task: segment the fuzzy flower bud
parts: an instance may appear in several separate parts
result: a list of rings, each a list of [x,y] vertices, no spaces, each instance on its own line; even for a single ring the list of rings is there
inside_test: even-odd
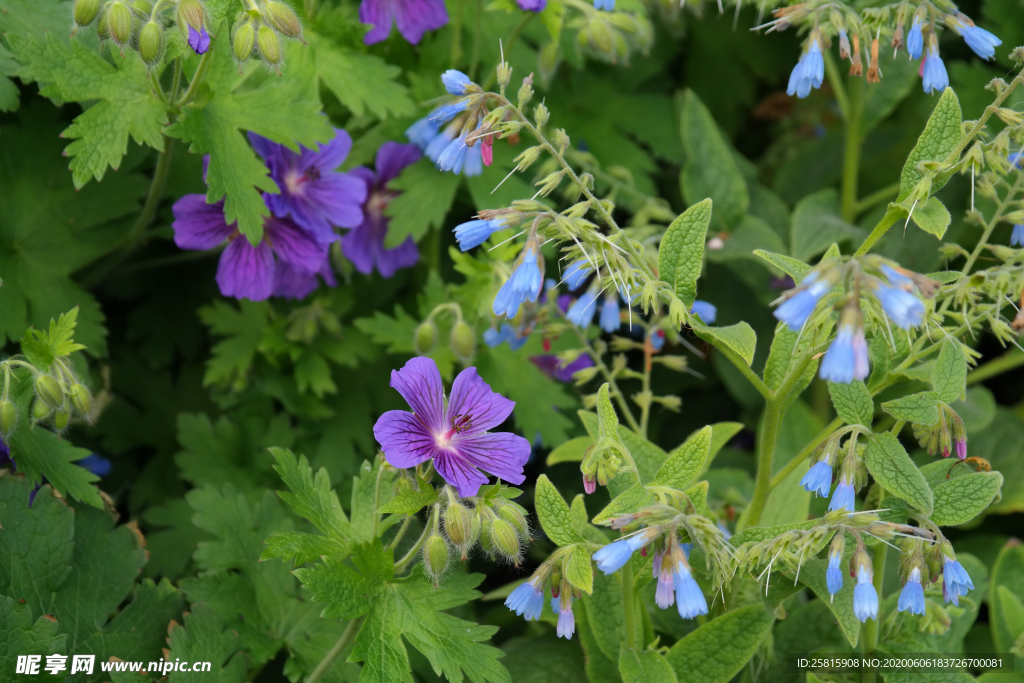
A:
[[[503,62],[497,66],[497,82],[502,89],[507,88],[510,82],[512,73],[512,69],[507,62]]]
[[[73,14],[75,29],[91,24],[96,18],[99,12],[99,0],[76,0],[73,9]]]
[[[446,508],[443,518],[445,531],[449,539],[457,546],[463,547],[466,544],[470,537],[472,522],[471,516],[469,510],[460,503],[456,502],[451,504]]]
[[[32,416],[35,421],[41,421],[47,419],[53,410],[43,401],[38,399],[33,403],[32,412]]]
[[[70,388],[68,393],[72,405],[77,412],[84,417],[89,418],[91,415],[92,399],[91,394],[87,387],[79,383],[74,383]]]
[[[164,47],[164,32],[161,26],[157,22],[149,20],[142,28],[139,34],[139,40],[138,45],[141,58],[148,66],[152,66],[157,63],[162,55]]]
[[[294,11],[287,5],[281,2],[275,0],[271,0],[266,3],[266,17],[271,26],[279,32],[289,38],[300,38],[302,31],[302,27]]]
[[[64,403],[64,396],[62,388],[56,379],[49,375],[40,374],[36,379],[35,384],[36,393],[41,400],[51,408],[58,408]]]
[[[129,42],[131,37],[132,21],[132,17],[129,9],[123,2],[115,2],[108,10],[106,14],[106,19],[107,29],[112,40],[120,46],[123,46]]]
[[[520,536],[529,537],[529,527],[525,516],[516,504],[504,504],[499,508],[498,513],[500,518],[510,523]]]
[[[437,579],[446,569],[449,557],[449,552],[447,543],[441,535],[434,534],[429,537],[424,545],[423,554],[423,558],[424,566],[427,572],[437,583]]]
[[[277,65],[281,60],[281,54],[280,43],[276,33],[269,26],[261,25],[257,33],[257,43],[261,56],[268,64]]]
[[[255,31],[251,22],[247,21],[239,25],[233,37],[232,46],[233,54],[236,60],[240,62],[245,62],[250,58],[255,44]]]
[[[67,411],[63,410],[55,413],[53,421],[54,428],[58,431],[62,431],[66,428],[69,421],[70,414]]]
[[[449,341],[450,348],[461,363],[465,365],[472,361],[475,351],[476,336],[474,331],[467,323],[462,320],[458,320],[451,330]]]
[[[528,77],[524,78],[523,82],[517,96],[518,96],[518,103],[520,108],[524,107],[529,102],[533,95],[532,82],[533,73],[531,73]]]
[[[177,16],[180,28],[184,31],[183,24],[196,30],[201,31],[205,23],[205,10],[200,0],[179,0],[177,11]]]
[[[504,519],[498,518],[493,521],[490,529],[492,545],[497,552],[518,565],[521,551],[519,539],[512,525]]]
[[[438,331],[436,326],[432,320],[427,320],[420,324],[417,328],[414,335],[414,349],[418,355],[426,355],[433,349],[438,335]]]
[[[5,399],[0,402],[0,434],[6,441],[11,436],[17,424],[18,413],[14,403]]]

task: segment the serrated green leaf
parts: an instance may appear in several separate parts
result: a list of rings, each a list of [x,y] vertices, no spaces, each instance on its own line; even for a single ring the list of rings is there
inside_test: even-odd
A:
[[[693,91],[687,90],[683,95],[680,124],[681,136],[687,156],[686,163],[680,176],[680,182],[683,196],[688,204],[693,205],[707,198],[713,200],[716,208],[715,217],[720,230],[737,227],[749,208],[749,196],[746,183],[728,144],[722,135],[711,114]]]
[[[172,623],[167,632],[168,656],[173,660],[215,662],[219,665],[208,672],[172,672],[168,679],[174,683],[199,683],[203,681],[217,683],[242,683],[246,678],[248,666],[246,656],[241,650],[239,635],[235,630],[225,627],[224,620],[215,610],[205,603],[191,605],[189,613],[184,616],[183,624]]]
[[[812,267],[801,261],[792,257],[759,249],[754,251],[755,254],[787,274],[797,283],[801,281],[806,274],[810,271]]]
[[[926,515],[930,515],[933,508],[933,496],[932,491],[920,470],[915,466],[896,437],[888,432],[876,433],[869,438],[864,456],[864,462],[871,476],[890,493],[902,499]]]
[[[45,663],[45,655],[54,654],[67,654],[66,634],[59,634],[57,621],[48,615],[41,615],[33,621],[32,609],[28,603],[17,601],[10,597],[0,595],[0,642],[4,645],[0,660],[4,661],[6,671],[13,671],[14,661],[18,654],[41,654]]]
[[[279,193],[280,189],[270,177],[268,169],[248,144],[243,131],[250,131],[299,151],[299,145],[315,150],[318,143],[331,141],[336,136],[326,117],[322,116],[315,79],[308,77],[313,70],[311,53],[294,44],[287,53],[289,74],[287,78],[265,80],[256,87],[244,88],[248,78],[239,76],[229,40],[217,40],[213,42],[203,85],[209,95],[185,105],[178,120],[166,129],[165,133],[190,144],[189,152],[211,156],[206,175],[208,204],[224,200],[224,215],[229,225],[237,221],[239,230],[253,243],[258,243],[263,233],[263,221],[269,214],[262,192]],[[222,24],[217,35],[228,35],[228,26]]]
[[[753,329],[745,321],[726,327],[709,327],[694,323],[693,329],[697,336],[717,345],[721,344],[735,353],[749,365],[753,364],[757,338]]]
[[[399,117],[412,115],[415,111],[415,106],[409,96],[406,87],[394,80],[401,74],[401,69],[386,62],[377,56],[342,50],[330,40],[308,31],[306,35],[309,46],[314,52],[317,71],[325,86],[356,116],[362,116],[367,112],[382,120],[390,115]]]
[[[286,561],[293,558],[296,565],[306,564],[314,561],[324,555],[343,556],[350,552],[351,546],[328,537],[300,532],[290,531],[274,533],[266,539],[264,549],[260,556],[261,561],[278,558]]]
[[[355,550],[354,561],[357,571],[339,558],[324,557],[322,561],[311,567],[294,570],[294,574],[311,593],[313,601],[327,604],[320,616],[326,618],[353,619],[368,613],[379,595],[385,590],[384,581],[389,579],[394,560],[391,552],[385,552],[378,539],[375,543],[364,544]]]
[[[301,455],[297,458],[290,450],[271,447],[270,451],[277,463],[274,468],[292,492],[277,492],[282,500],[291,507],[296,514],[308,520],[322,532],[340,541],[352,539],[351,525],[340,504],[337,496],[331,488],[329,475],[324,467],[318,470],[315,476],[305,456]]]
[[[760,604],[743,607],[710,621],[677,642],[668,652],[667,659],[678,677],[690,683],[726,683],[747,664],[771,629],[774,619]]]
[[[999,493],[1003,483],[1003,476],[998,472],[977,472],[958,477],[936,487],[934,491],[934,507],[930,518],[936,524],[942,526],[951,526],[966,523],[986,510]]]
[[[854,425],[860,425],[870,428],[873,420],[874,406],[871,396],[863,382],[856,381],[849,384],[839,384],[828,381],[828,389],[838,416],[847,424]]]
[[[49,34],[43,42],[32,36],[10,36],[11,46],[24,66],[18,73],[22,80],[40,82],[42,95],[69,101],[84,102],[99,101],[86,109],[64,132],[63,136],[74,140],[64,151],[72,159],[70,166],[76,188],[81,188],[91,179],[102,180],[108,167],[117,170],[128,148],[129,137],[162,152],[164,148],[162,131],[168,120],[166,105],[153,96],[151,83],[144,64],[132,54],[120,58],[111,44],[111,53],[115,66],[78,40],[66,44]]]
[[[594,524],[607,524],[612,517],[629,512],[633,512],[639,508],[653,504],[653,497],[643,484],[637,483],[615,498],[599,513],[592,520]]]
[[[705,238],[712,214],[712,199],[706,199],[693,205],[675,219],[663,235],[658,254],[658,270],[659,278],[670,285],[674,293],[688,309],[692,306],[697,294],[697,282],[700,276],[703,264]]]
[[[951,218],[949,212],[938,198],[932,197],[914,208],[912,217],[915,224],[923,230],[941,240],[950,224]]]
[[[563,566],[565,577],[573,587],[588,594],[593,593],[593,569],[590,552],[584,544],[574,546]]]
[[[953,151],[960,142],[962,134],[960,128],[962,120],[961,108],[956,95],[951,88],[946,88],[939,99],[928,121],[915,146],[909,155],[901,173],[899,195],[896,201],[901,202],[906,199],[923,176],[918,167],[922,161],[942,161]],[[931,191],[934,195],[945,183],[945,181],[933,183]]]
[[[683,490],[692,483],[703,470],[709,457],[712,437],[712,427],[707,425],[672,452],[655,477],[653,484]]]
[[[537,478],[535,496],[535,506],[539,520],[544,531],[553,542],[560,546],[567,546],[586,541],[573,527],[572,517],[568,504],[546,475],[542,474]]]
[[[441,171],[427,159],[422,159],[416,163],[406,167],[399,176],[388,184],[389,189],[402,193],[388,203],[385,214],[389,219],[385,248],[395,248],[411,236],[414,241],[420,241],[431,228],[440,229],[443,225],[454,200],[455,194],[461,182],[461,177]]]
[[[945,339],[932,369],[931,380],[934,388],[938,395],[939,400],[949,403],[962,399],[965,393],[967,369],[967,362],[962,349],[958,343]]]
[[[421,482],[421,491],[415,491],[410,488],[401,489],[388,503],[380,507],[377,512],[382,513],[414,514],[437,500],[437,493],[429,483]]]
[[[550,452],[546,460],[546,465],[549,466],[565,462],[581,462],[587,449],[594,443],[594,439],[587,437],[577,437],[562,444]]]
[[[928,391],[905,396],[882,404],[882,409],[896,419],[923,425],[935,425],[939,419],[939,413],[937,405],[938,393],[933,391]]]
[[[644,651],[623,648],[620,653],[619,664],[619,672],[622,677],[623,683],[676,683],[677,679],[672,667],[661,653],[652,650]]]

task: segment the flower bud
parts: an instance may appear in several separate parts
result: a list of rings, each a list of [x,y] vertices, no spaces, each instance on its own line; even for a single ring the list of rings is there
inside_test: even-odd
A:
[[[290,38],[299,38],[302,33],[302,27],[295,13],[290,7],[283,3],[275,0],[269,0],[266,4],[266,17],[272,27],[282,34]]]
[[[73,9],[73,17],[76,28],[89,25],[94,21],[99,12],[99,0],[76,0]]]
[[[427,320],[419,325],[415,331],[414,340],[414,350],[419,355],[426,355],[433,349],[438,335],[437,327],[432,320]]]
[[[251,22],[247,21],[239,25],[233,37],[232,48],[235,59],[240,62],[245,62],[250,58],[255,44],[255,32]]]
[[[509,85],[512,73],[512,69],[507,62],[502,62],[497,68],[497,81],[500,87],[505,88]]]
[[[458,320],[453,327],[450,334],[449,344],[456,357],[464,366],[471,362],[475,352],[475,332],[469,325],[462,320]]]
[[[139,52],[143,62],[150,66],[156,64],[162,55],[164,46],[164,33],[162,27],[156,22],[151,20],[142,27],[139,36]]]
[[[97,26],[97,34],[100,41],[104,41],[110,38],[107,22],[107,15],[105,14],[100,16]]]
[[[118,45],[122,46],[128,43],[131,39],[132,17],[129,9],[123,2],[115,2],[108,10],[106,14],[107,28],[110,36]]]
[[[517,95],[518,103],[520,107],[525,107],[532,97],[534,93],[532,86],[532,72],[531,75],[524,79]]]
[[[516,505],[506,503],[499,508],[498,513],[500,518],[510,523],[519,535],[529,538],[529,529],[526,517]]]
[[[8,439],[15,429],[17,422],[17,409],[13,402],[6,400],[0,401],[0,434],[5,440]]]
[[[71,387],[68,393],[73,407],[79,414],[88,419],[91,415],[92,399],[91,394],[87,387],[79,383],[75,383]]]
[[[52,412],[50,407],[44,402],[38,399],[33,403],[32,412],[32,416],[35,421],[41,421],[47,419]]]
[[[449,505],[445,510],[443,519],[445,532],[450,540],[457,546],[463,547],[470,538],[471,530],[473,522],[470,514],[467,508],[460,503],[456,502]]]
[[[261,56],[268,64],[277,65],[281,59],[281,53],[279,40],[276,33],[269,26],[261,25],[257,33],[257,43]]]
[[[423,553],[423,560],[425,568],[428,574],[436,580],[443,573],[447,566],[449,555],[448,545],[443,537],[438,534],[433,534],[427,540],[424,546]]]
[[[512,525],[504,519],[499,518],[493,521],[490,531],[492,544],[496,551],[510,559],[517,564],[520,556],[520,542]]]
[[[35,385],[36,393],[41,400],[51,408],[58,408],[64,403],[64,396],[62,388],[56,379],[49,375],[41,374],[36,378]]]
[[[179,27],[183,33],[188,33],[185,27],[187,26],[199,31],[203,28],[205,21],[205,10],[200,0],[179,0],[177,11],[177,16]]]
[[[70,415],[67,411],[58,411],[54,416],[53,424],[56,430],[61,431],[67,427]]]

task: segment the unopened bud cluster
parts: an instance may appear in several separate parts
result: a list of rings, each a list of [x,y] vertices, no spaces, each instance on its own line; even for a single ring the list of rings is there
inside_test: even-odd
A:
[[[454,303],[446,303],[435,307],[423,322],[415,329],[413,343],[415,351],[418,355],[428,355],[433,351],[440,337],[440,333],[435,318],[443,312],[449,312],[454,319],[448,337],[448,346],[457,360],[464,366],[468,366],[472,361],[476,352],[476,331],[464,320],[460,305]]]
[[[19,366],[31,368],[34,398],[31,407],[31,420],[35,423],[49,424],[55,431],[60,432],[66,429],[72,416],[76,415],[87,422],[92,420],[92,395],[88,388],[78,380],[72,370],[64,363],[58,359],[46,373],[22,361],[17,362]],[[7,441],[19,423],[20,415],[17,407],[11,399],[12,369],[7,361],[2,364],[3,374],[3,388],[0,400],[0,437]]]

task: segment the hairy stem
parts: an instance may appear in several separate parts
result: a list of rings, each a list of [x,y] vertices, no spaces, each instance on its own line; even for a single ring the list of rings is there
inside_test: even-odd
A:
[[[401,572],[416,556],[431,530],[432,526],[428,521],[421,535],[414,545],[394,566],[394,571],[396,574]]]
[[[360,617],[350,621],[348,625],[337,642],[325,656],[313,671],[306,679],[305,683],[315,683],[334,662],[342,652],[344,652],[354,639],[364,618]]]
[[[623,594],[623,604],[625,619],[626,640],[625,644],[628,649],[636,649],[635,605],[633,586],[634,582],[633,575],[632,560],[626,562],[621,571],[621,578]]]
[[[850,85],[850,91],[849,114],[846,118],[844,161],[841,188],[841,211],[843,219],[850,224],[856,220],[857,190],[862,140],[862,123],[864,106],[861,94],[863,85],[860,79],[853,79]]]
[[[588,354],[593,360],[602,376],[609,385],[610,392],[614,397],[626,421],[634,432],[641,434],[641,427],[633,415],[623,393],[619,388],[613,375],[601,357],[592,346],[582,331],[576,325],[571,325],[579,340]]]
[[[995,228],[1002,219],[1007,210],[1016,204],[1014,200],[1024,185],[1024,172],[1018,172],[1016,180],[1003,199],[998,202],[997,208],[991,219],[985,223],[983,233],[977,244],[965,263],[961,272],[965,275],[969,274],[971,269],[982,251]],[[953,301],[951,297],[945,303],[943,310],[948,309],[948,303]]]
[[[757,471],[753,496],[746,515],[741,519],[740,525],[745,528],[757,526],[770,492],[771,472],[772,464],[783,413],[780,398],[772,398],[767,401],[762,424],[758,452]],[[737,527],[737,532],[743,530]]]
[[[211,44],[207,52],[203,54],[199,63],[186,91],[178,100],[173,103],[176,107],[180,107],[190,102],[202,80],[202,78],[209,62],[210,58],[214,51],[214,45],[215,37],[211,37]]]

